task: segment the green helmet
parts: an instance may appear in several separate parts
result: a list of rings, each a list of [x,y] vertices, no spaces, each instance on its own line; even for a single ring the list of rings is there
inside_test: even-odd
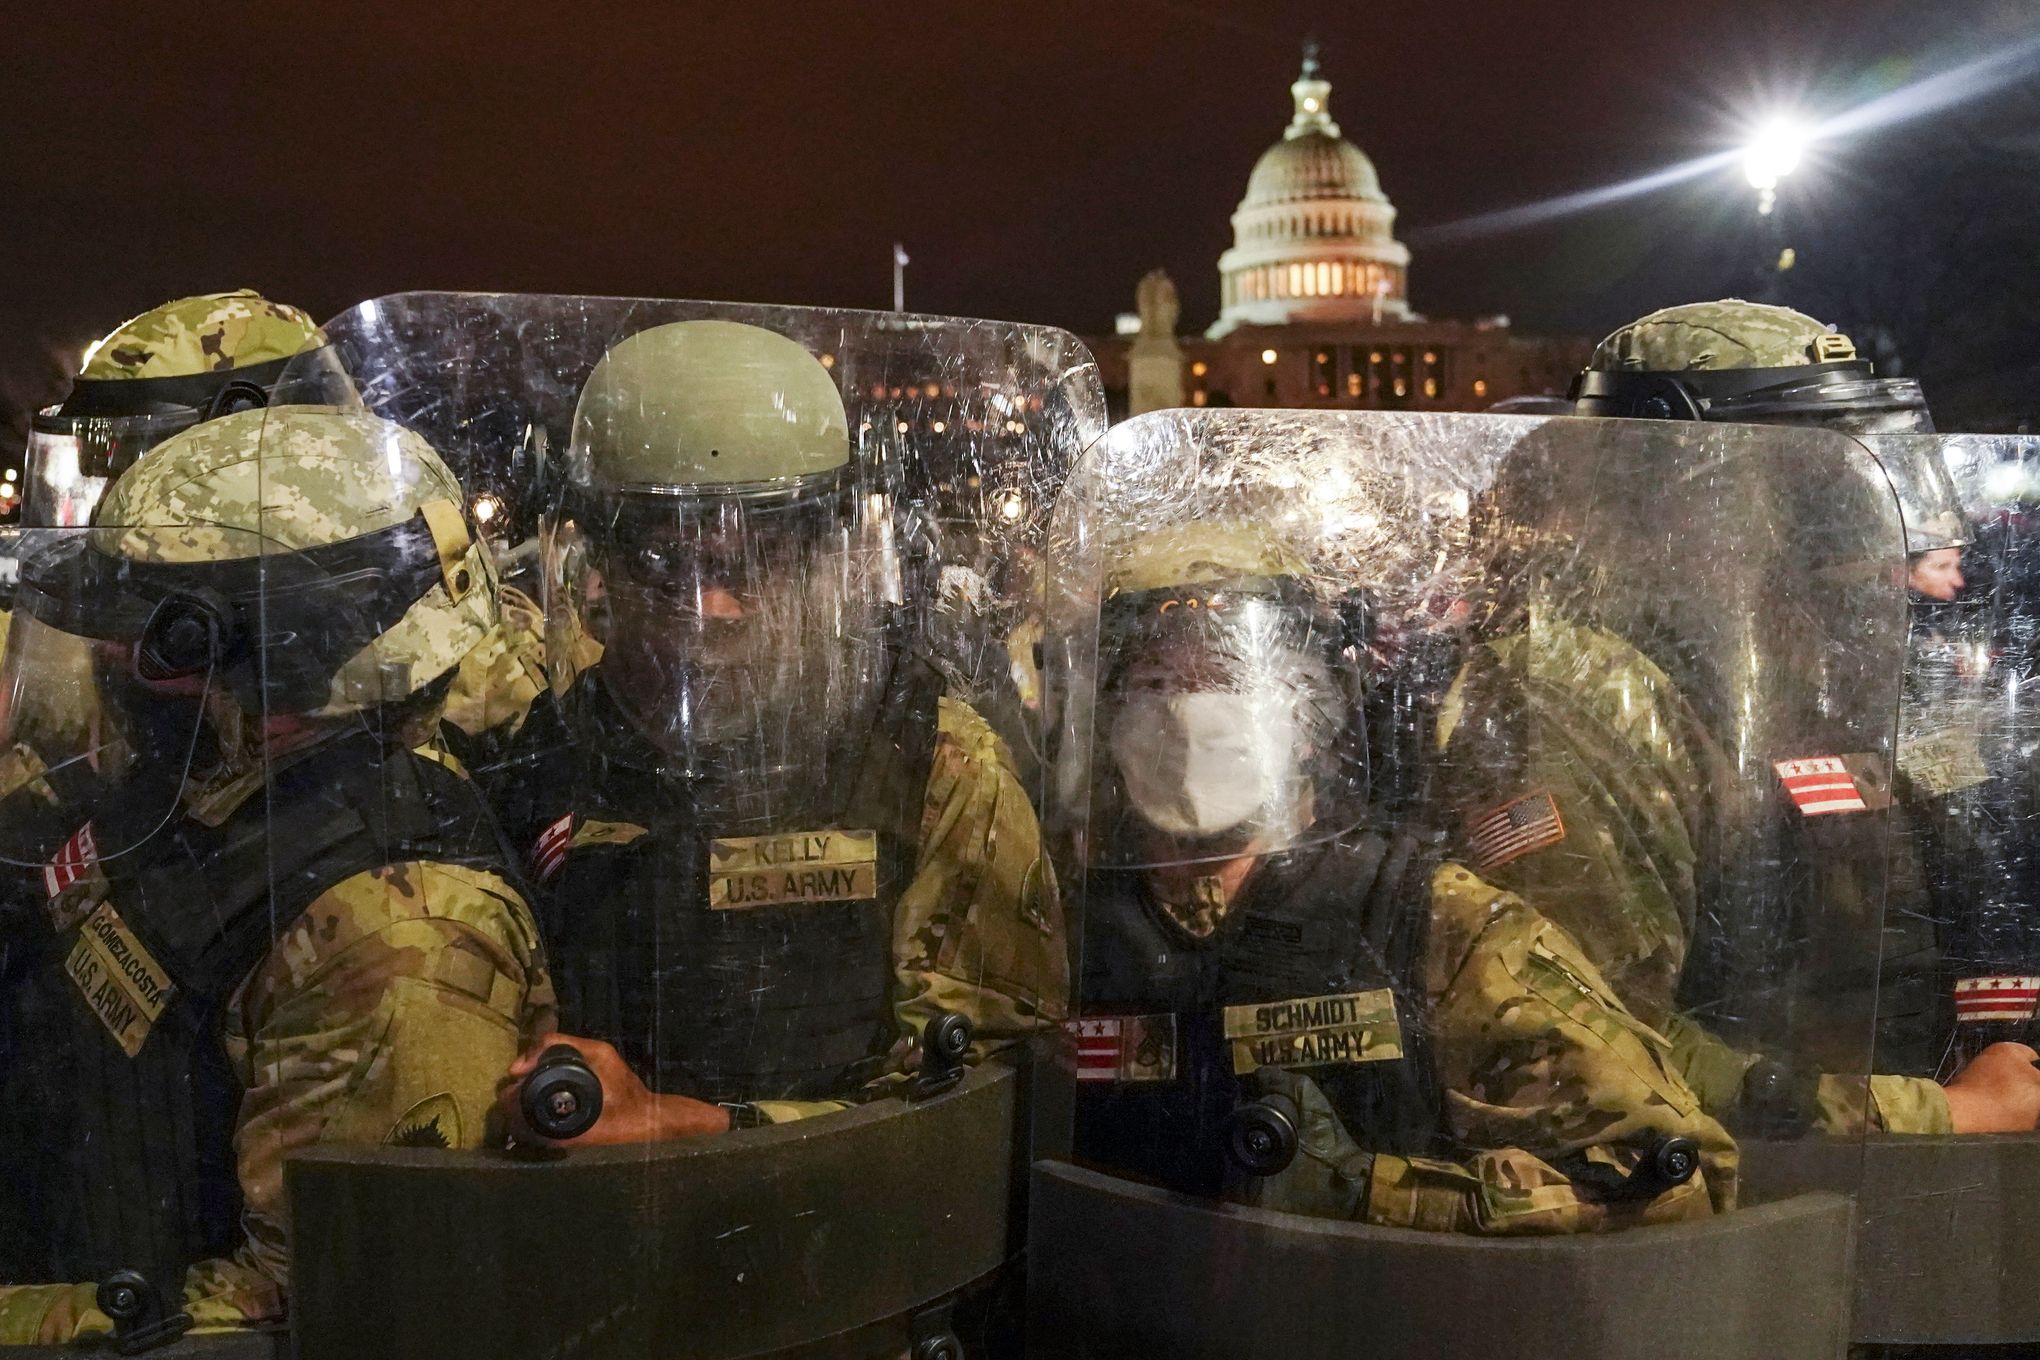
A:
[[[138,672],[150,680],[217,671],[245,710],[335,716],[407,698],[456,667],[497,621],[495,569],[464,518],[461,487],[436,453],[419,435],[363,411],[286,406],[226,415],[174,436],[110,487],[93,528],[23,576],[23,600],[38,618],[67,632],[136,646]]]
[[[724,320],[689,320],[654,326],[617,342],[596,364],[576,406],[563,517],[553,526],[562,582],[551,592],[548,626],[554,639],[583,633],[604,647],[597,676],[604,690],[672,765],[702,776],[742,772],[751,791],[816,779],[831,740],[872,713],[890,666],[893,607],[902,597],[888,498],[874,490],[864,504],[856,497],[845,404],[828,369],[799,343],[770,329]],[[582,576],[566,566],[584,553],[595,571]]]
[[[585,488],[606,492],[794,492],[824,478],[832,482],[850,461],[844,402],[828,370],[797,341],[761,327],[721,320],[693,320],[657,326],[630,336],[606,352],[588,380],[575,411],[575,480]]]
[[[1809,316],[1784,307],[1729,299],[1657,310],[1604,338],[1571,389],[1577,415],[1683,419],[1749,423],[1816,423],[1855,433],[1932,430],[1925,401],[1916,380],[1880,379],[1849,338]]]
[[[305,312],[246,290],[175,299],[127,321],[92,346],[63,404],[37,415],[32,426],[23,496],[25,523],[47,526],[85,524],[107,481],[171,435],[219,415],[266,405],[285,369],[297,355],[326,345],[325,335]]]

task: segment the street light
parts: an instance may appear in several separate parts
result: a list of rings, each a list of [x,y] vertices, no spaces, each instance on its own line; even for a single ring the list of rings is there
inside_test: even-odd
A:
[[[1743,165],[1748,183],[1759,193],[1759,214],[1768,215],[1775,209],[1777,185],[1798,166],[1808,138],[1806,127],[1791,119],[1780,117],[1771,119],[1759,127],[1744,150]]]

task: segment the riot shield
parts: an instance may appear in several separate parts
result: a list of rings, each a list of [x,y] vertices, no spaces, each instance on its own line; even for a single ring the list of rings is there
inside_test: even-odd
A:
[[[280,1164],[287,1152],[325,1139],[374,1142],[427,1117],[453,1141],[481,1128],[519,1033],[470,994],[514,1015],[530,1003],[536,936],[481,796],[422,754],[441,682],[493,619],[494,573],[463,518],[459,485],[424,440],[365,412],[297,407],[226,414],[171,436],[111,483],[90,528],[31,530],[4,671],[6,702],[4,1016],[0,1344],[107,1339],[123,1351],[246,1354],[280,1328],[290,1261]],[[191,1329],[232,1331],[217,1344],[178,1338]]]
[[[1612,421],[1359,413],[1165,412],[1118,426],[1081,467],[1057,512],[1050,600],[1064,722],[1048,820],[1068,857],[1082,942],[1073,1161],[1037,1166],[1031,1215],[1030,1345],[1043,1355],[1344,1355],[1363,1336],[1370,1355],[1833,1355],[1845,1334],[1849,1207],[1838,1193],[1756,1196],[1739,1174],[1739,1145],[1753,1137],[1858,1146],[1889,1086],[1869,1082],[1897,686],[1904,636],[1902,521],[1878,466],[1852,441],[1823,432]]]
[[[322,1147],[292,1163],[293,1325],[300,1355],[487,1355],[564,1347],[588,1355],[898,1354],[1012,1331],[1019,1175],[1031,1151],[1030,1103],[1056,1074],[1036,1072],[1031,1050],[1061,1042],[1070,944],[1019,762],[1042,748],[1040,706],[1014,678],[1040,630],[1035,557],[1054,488],[1102,423],[1103,398],[1088,354],[1055,330],[926,317],[653,300],[412,294],[367,303],[324,326],[330,345],[305,378],[336,362],[367,407],[444,447],[467,481],[469,514],[535,539],[547,682],[511,735],[468,763],[521,859],[559,1007],[506,1082],[504,1138],[471,1153]]]
[[[1961,1082],[1970,1064],[1995,1043],[2031,1043],[2040,981],[2040,937],[2033,932],[2034,847],[2040,840],[2031,767],[2040,732],[2032,691],[2031,546],[2026,519],[2034,441],[2014,436],[1889,435],[1862,437],[1895,487],[1906,520],[1911,621],[1900,722],[1883,983],[1879,1000],[1877,1070]],[[2040,1267],[2029,1188],[2040,1183],[2040,1138],[2005,1133],[1948,1135],[1944,1124],[1897,1127],[1870,1144],[1864,1167],[1853,1337],[1862,1343],[1987,1344],[2040,1340],[2040,1314],[2021,1283]],[[1752,1159],[1751,1176],[1775,1185],[1818,1183],[1827,1169],[1805,1149],[1767,1150]]]

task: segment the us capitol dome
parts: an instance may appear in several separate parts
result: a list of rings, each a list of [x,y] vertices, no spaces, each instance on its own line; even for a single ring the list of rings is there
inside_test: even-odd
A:
[[[1395,210],[1384,193],[1374,164],[1356,145],[1344,139],[1330,112],[1331,84],[1322,77],[1315,50],[1307,50],[1299,77],[1290,87],[1295,112],[1281,139],[1260,157],[1249,177],[1246,194],[1233,215],[1234,246],[1219,257],[1223,312],[1207,334],[1216,340],[1241,325],[1278,325],[1317,319],[1409,320],[1406,285],[1410,251],[1393,237]]]
[[[1396,213],[1372,159],[1343,135],[1331,112],[1331,88],[1314,45],[1306,45],[1301,71],[1289,88],[1293,111],[1281,136],[1254,164],[1231,222],[1234,242],[1218,259],[1220,313],[1207,328],[1178,333],[1181,304],[1169,274],[1156,268],[1139,281],[1136,312],[1121,315],[1114,335],[1090,337],[1115,417],[1171,407],[1229,406],[1482,411],[1510,397],[1563,394],[1592,349],[1585,337],[1530,337],[1514,333],[1506,316],[1441,321],[1415,312],[1409,298],[1411,252],[1395,235]]]

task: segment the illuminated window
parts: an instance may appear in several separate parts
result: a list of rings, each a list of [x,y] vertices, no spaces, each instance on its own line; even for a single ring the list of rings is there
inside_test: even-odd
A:
[[[1363,380],[1361,372],[1355,371],[1347,374],[1347,396],[1355,398],[1360,397],[1363,393]]]
[[[1293,297],[1302,295],[1302,269],[1300,265],[1293,264],[1288,267],[1288,294]]]
[[[1317,294],[1322,295],[1329,295],[1331,290],[1331,267],[1329,263],[1321,262],[1316,266],[1316,272]]]
[[[1375,364],[1381,363],[1383,357],[1381,352],[1377,350],[1370,353],[1369,359],[1370,363]]]
[[[1398,379],[1394,384],[1394,392],[1397,397],[1403,397],[1407,395],[1407,384],[1404,380]]]
[[[1191,395],[1192,405],[1195,407],[1202,407],[1206,405],[1207,399],[1207,393],[1201,389],[1197,389]]]
[[[1473,394],[1477,397],[1485,397],[1487,393],[1487,384],[1484,379],[1476,379],[1472,386]]]
[[[1427,398],[1435,398],[1438,394],[1439,387],[1436,378],[1426,378],[1424,382],[1424,393]]]
[[[1208,370],[1208,364],[1201,360],[1194,362],[1191,366],[1192,375],[1201,377],[1207,374]]]
[[[1426,351],[1423,357],[1424,364],[1435,364],[1437,361],[1436,353],[1432,351]]]

